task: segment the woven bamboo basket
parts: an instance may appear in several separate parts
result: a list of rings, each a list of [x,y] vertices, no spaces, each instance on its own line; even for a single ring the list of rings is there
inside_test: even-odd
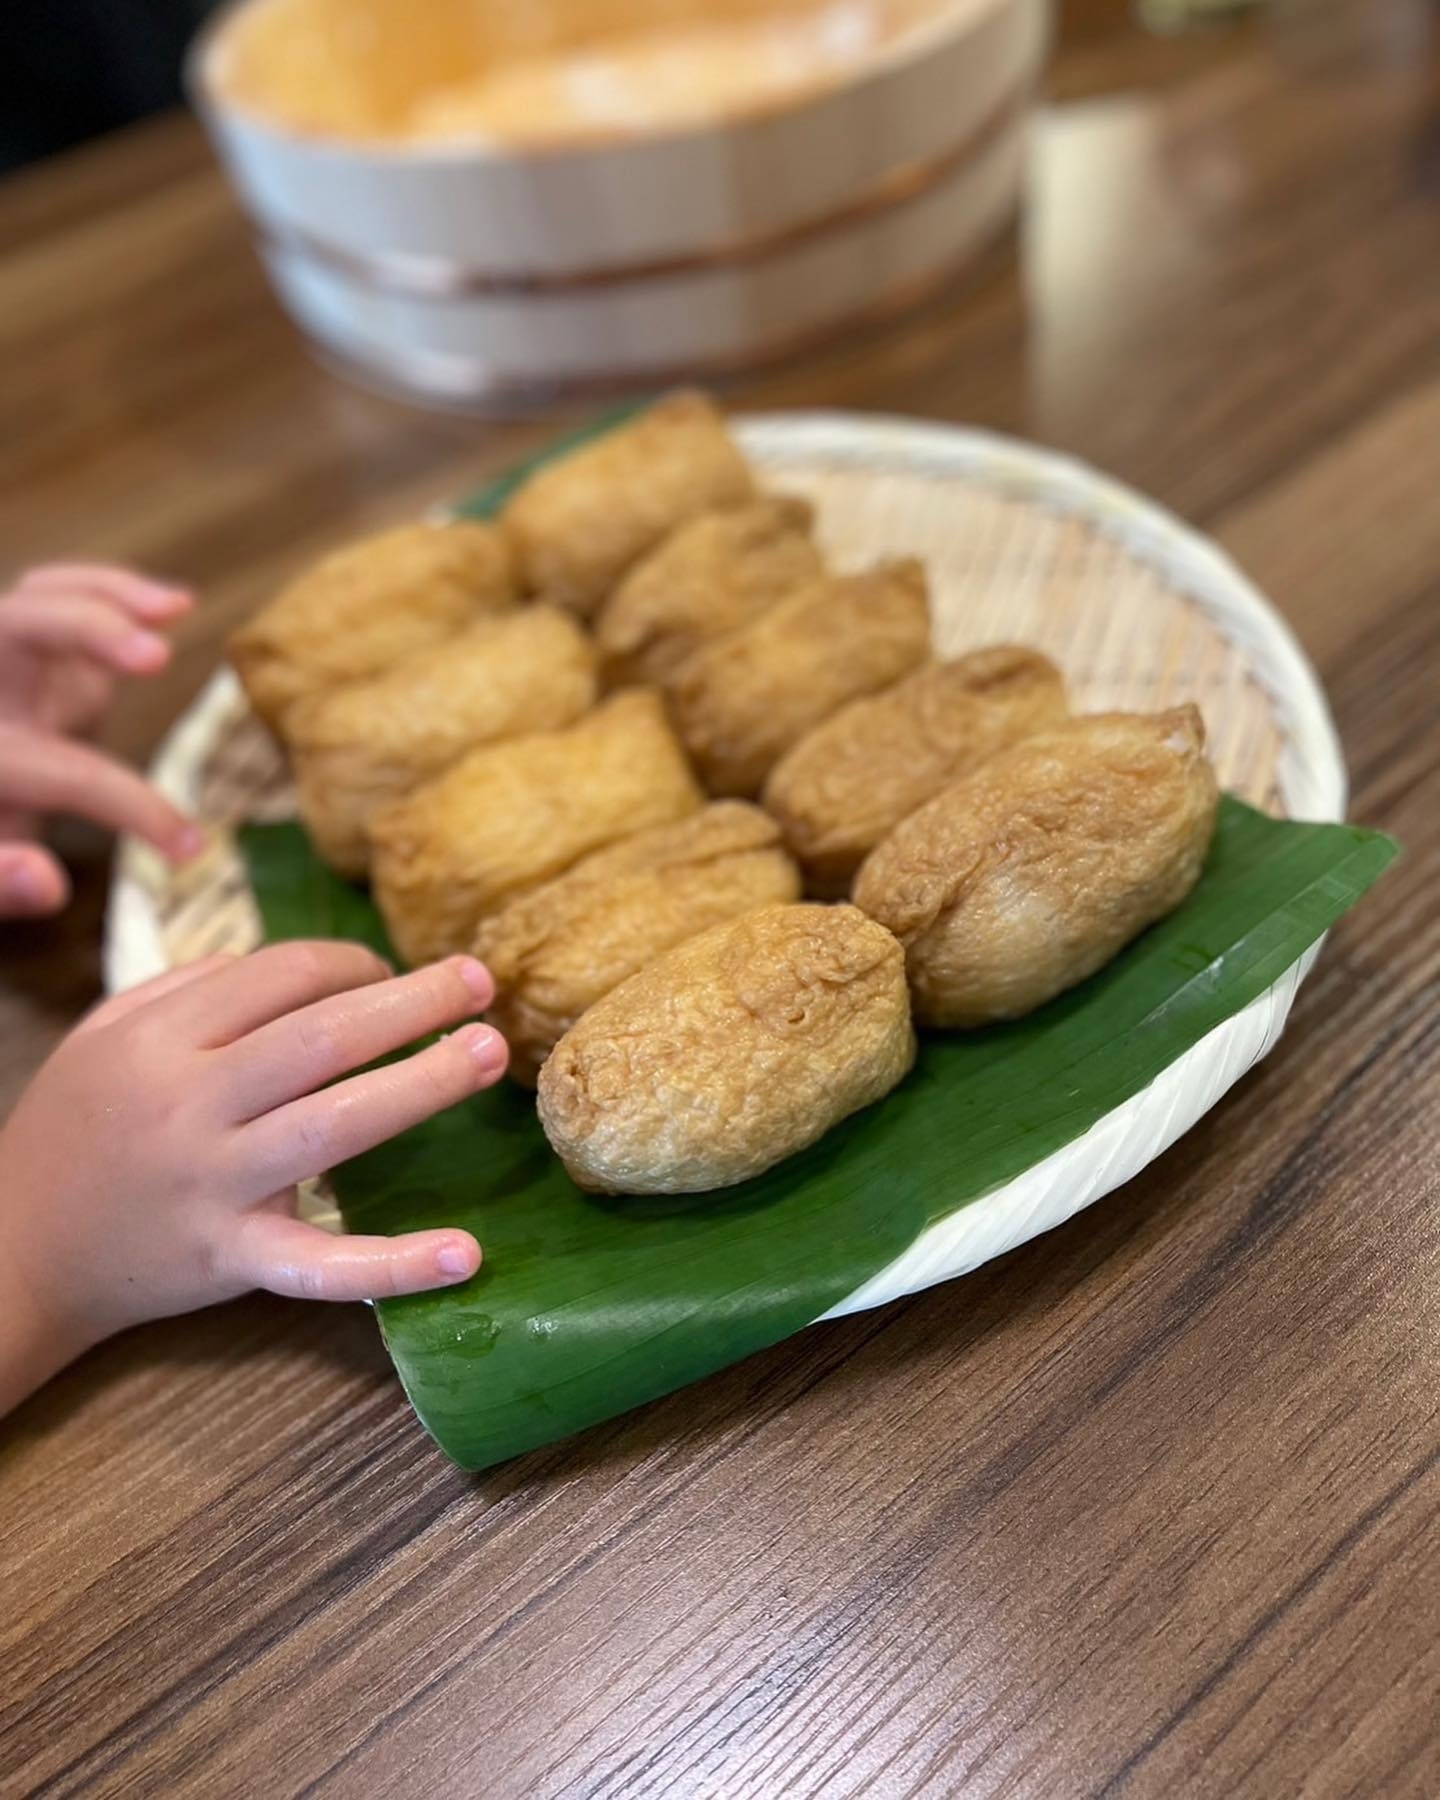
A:
[[[948,655],[996,641],[1033,643],[1061,664],[1078,710],[1158,709],[1189,698],[1199,704],[1222,785],[1275,815],[1314,820],[1342,818],[1347,784],[1337,737],[1318,681],[1280,616],[1218,549],[1131,491],[1069,460],[987,434],[893,419],[805,414],[740,419],[738,438],[767,483],[815,502],[823,546],[840,569],[903,553],[923,558],[931,574],[937,651]],[[293,796],[283,763],[229,671],[220,671],[167,738],[152,770],[159,787],[213,827],[209,850],[178,872],[133,840],[122,846],[107,927],[106,974],[112,992],[219,949],[247,951],[260,941],[260,923],[231,830],[243,820],[293,817]],[[1191,1126],[1277,1040],[1314,949],[1258,1000],[1214,1031],[1084,1135],[1009,1184],[929,1229],[905,1254],[833,1310],[859,1311],[964,1272],[1054,1226],[1133,1176]],[[306,1196],[307,1216],[339,1226],[326,1192],[320,1186]]]

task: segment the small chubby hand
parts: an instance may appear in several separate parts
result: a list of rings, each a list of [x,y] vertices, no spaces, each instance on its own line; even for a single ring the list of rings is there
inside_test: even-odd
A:
[[[468,1232],[441,1228],[396,1236],[335,1236],[296,1218],[296,1186],[497,1081],[506,1069],[507,1045],[494,1029],[472,1021],[493,998],[493,982],[481,964],[462,956],[399,977],[364,947],[330,942],[298,942],[192,964],[103,1004],[70,1035],[37,1074],[0,1136],[0,1413],[92,1342],[143,1320],[190,1310],[256,1288],[304,1298],[358,1301],[462,1282],[479,1268],[480,1248]],[[395,1062],[367,1069],[377,1059],[447,1028],[449,1034]]]
[[[100,722],[121,677],[154,675],[168,664],[171,647],[163,632],[189,611],[194,602],[187,591],[129,571],[91,564],[57,564],[29,570],[0,595],[0,918],[49,915],[65,906],[70,884],[62,864],[36,840],[44,817],[58,812],[83,817],[117,832],[133,832],[178,862],[196,853],[204,841],[199,829],[134,771],[80,740]]]

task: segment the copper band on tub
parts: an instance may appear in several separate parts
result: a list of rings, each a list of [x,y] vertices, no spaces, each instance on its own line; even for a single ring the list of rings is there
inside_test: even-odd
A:
[[[755,375],[781,363],[820,352],[850,336],[880,327],[939,298],[967,275],[980,271],[988,256],[1003,247],[1015,230],[1017,209],[1013,207],[963,251],[924,273],[895,284],[862,306],[820,323],[768,338],[742,351],[716,357],[698,358],[665,367],[584,371],[553,377],[495,376],[479,360],[448,355],[436,357],[369,343],[342,348],[326,341],[301,324],[300,328],[317,358],[331,370],[379,393],[431,405],[519,412],[565,400],[603,399],[619,392],[659,389],[685,379],[721,383]]]
[[[827,212],[772,231],[724,240],[697,250],[639,262],[551,271],[490,272],[437,258],[398,252],[361,252],[292,226],[252,220],[259,246],[268,253],[294,256],[324,265],[350,283],[414,299],[445,300],[469,296],[534,297],[624,286],[719,269],[750,266],[916,203],[992,146],[1022,119],[1031,101],[1031,87],[1027,84],[1006,99],[957,144],[931,157],[898,165],[870,187]]]

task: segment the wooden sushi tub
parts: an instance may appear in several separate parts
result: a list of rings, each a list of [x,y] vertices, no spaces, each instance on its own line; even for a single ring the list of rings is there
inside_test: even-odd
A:
[[[605,385],[744,371],[898,311],[941,289],[1009,228],[1022,199],[1027,118],[1049,36],[1049,0],[839,0],[777,15],[772,0],[558,0],[517,9],[498,0],[439,0],[419,10],[404,0],[240,0],[200,39],[191,62],[191,87],[250,217],[280,300],[320,352],[373,381],[440,402],[501,403]]]

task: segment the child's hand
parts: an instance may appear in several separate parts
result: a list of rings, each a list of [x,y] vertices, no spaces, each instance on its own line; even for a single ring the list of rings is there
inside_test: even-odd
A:
[[[136,773],[98,751],[72,740],[99,723],[119,676],[153,674],[166,665],[171,650],[161,631],[193,604],[188,593],[121,570],[85,565],[66,565],[31,570],[8,592],[0,591],[0,918],[45,915],[59,910],[68,900],[69,881],[59,861],[35,840],[44,814],[70,813],[143,838],[178,861],[198,851],[202,841],[199,831]]]
[[[295,1219],[296,1185],[499,1080],[508,1059],[504,1040],[489,1027],[474,1023],[397,1063],[339,1080],[382,1055],[480,1013],[494,988],[483,966],[464,956],[397,978],[365,948],[337,943],[295,943],[194,964],[104,1004],[69,1036],[41,1069],[0,1135],[0,1414],[99,1338],[138,1322],[203,1306],[257,1288],[314,1299],[357,1300],[453,1284],[473,1274],[481,1258],[474,1238],[459,1229],[427,1230],[400,1236],[335,1236]]]

